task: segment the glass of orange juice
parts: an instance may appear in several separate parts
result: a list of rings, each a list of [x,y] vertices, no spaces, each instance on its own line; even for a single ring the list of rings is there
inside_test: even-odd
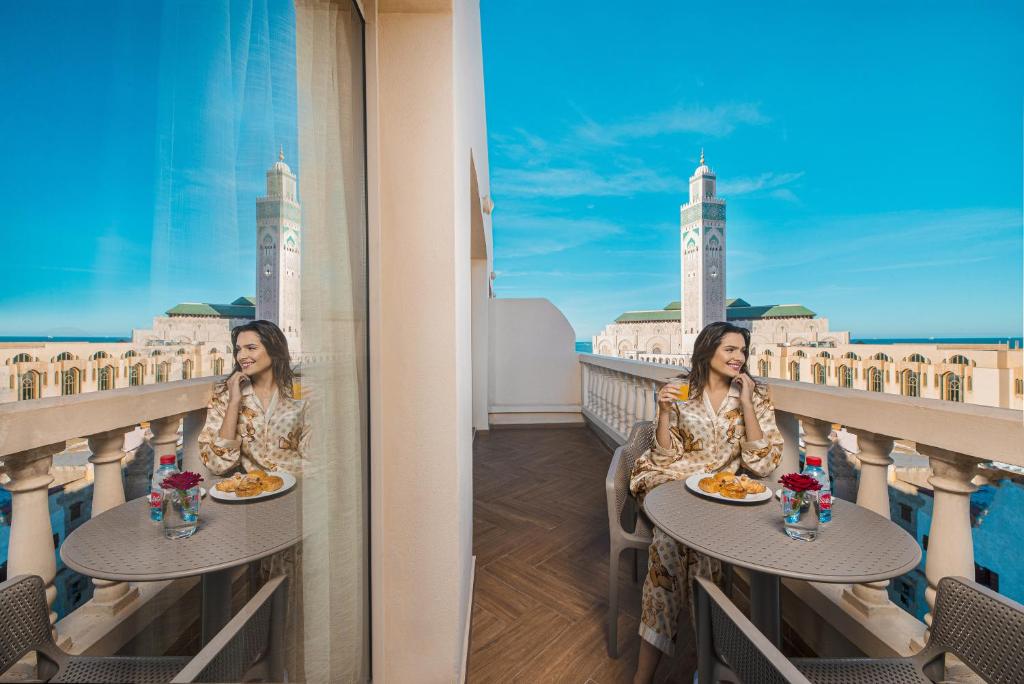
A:
[[[680,377],[675,380],[681,382],[681,384],[677,391],[676,395],[679,401],[688,401],[689,397],[689,382],[687,377]]]

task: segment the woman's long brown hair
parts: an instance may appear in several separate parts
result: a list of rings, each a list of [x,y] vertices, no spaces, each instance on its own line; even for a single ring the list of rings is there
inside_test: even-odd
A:
[[[744,362],[741,372],[749,374],[747,363],[749,356],[750,333],[747,329],[725,322],[714,322],[703,328],[696,338],[693,354],[691,360],[691,369],[688,377],[689,381],[689,396],[694,399],[701,394],[707,385],[711,371],[710,362],[726,334],[733,333],[741,334],[744,341]]]
[[[290,355],[287,340],[279,327],[270,321],[262,320],[257,320],[238,326],[232,329],[231,334],[232,352],[234,360],[233,373],[242,370],[237,360],[237,339],[240,333],[249,331],[257,334],[271,359],[271,371],[281,394],[288,397],[292,397],[292,388],[294,376],[290,361]]]

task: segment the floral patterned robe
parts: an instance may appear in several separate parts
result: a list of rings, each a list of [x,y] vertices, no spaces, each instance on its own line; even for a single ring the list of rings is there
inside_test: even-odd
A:
[[[302,472],[310,435],[306,402],[281,395],[276,389],[265,410],[249,383],[242,386],[236,439],[224,439],[219,434],[227,410],[229,394],[226,384],[218,385],[208,406],[206,423],[199,437],[200,457],[212,474],[222,475],[239,466],[246,472],[254,470],[283,470],[298,476]]]
[[[760,440],[746,440],[739,388],[734,385],[716,411],[707,395],[674,404],[670,416],[670,447],[662,448],[657,442],[634,463],[630,478],[630,489],[640,500],[655,487],[666,482],[683,479],[696,472],[736,472],[742,467],[758,477],[766,477],[777,467],[782,455],[783,439],[775,423],[774,409],[769,399],[756,389],[753,395],[754,411],[762,432]],[[677,634],[678,616],[684,601],[689,603],[692,617],[692,578],[698,575],[719,580],[722,571],[719,561],[694,552],[655,527],[649,554],[649,566],[643,589],[640,636],[668,655],[673,654]]]

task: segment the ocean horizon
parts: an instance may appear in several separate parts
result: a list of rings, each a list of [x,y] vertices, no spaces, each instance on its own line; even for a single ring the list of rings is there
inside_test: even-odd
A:
[[[1012,337],[940,337],[918,338],[851,338],[851,344],[1007,344],[1017,348],[1024,347],[1024,339],[1020,336]],[[577,353],[593,353],[592,342],[588,341],[576,340],[575,349]]]

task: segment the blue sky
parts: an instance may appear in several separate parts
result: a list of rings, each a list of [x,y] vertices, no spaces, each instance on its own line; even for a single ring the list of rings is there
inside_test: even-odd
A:
[[[228,302],[255,291],[255,198],[265,192],[265,171],[275,162],[281,145],[296,171],[294,17],[290,0],[145,0],[104,0],[93,2],[68,0],[52,2],[4,2],[0,11],[0,88],[6,105],[0,109],[5,162],[0,165],[0,198],[5,209],[0,219],[8,257],[0,274],[0,335],[128,335],[132,327],[148,327],[153,316],[182,301]]]
[[[678,210],[702,146],[728,204],[728,293],[757,304],[801,302],[856,336],[1019,336],[1022,305],[1021,187],[1024,8],[1020,2],[986,3],[983,11],[961,3],[638,3],[482,0],[482,17],[494,220],[496,287],[499,296],[547,296],[567,314],[580,339],[587,339],[624,310],[658,308],[679,297]],[[4,161],[0,166],[1,222],[8,258],[0,272],[0,335],[126,334],[179,301],[228,301],[254,291],[255,203],[280,144],[295,171],[294,21],[290,0],[60,0],[0,3],[0,82]]]
[[[623,311],[660,307],[679,298],[679,207],[703,146],[727,203],[728,294],[756,304],[800,302],[856,336],[1020,336],[1022,324],[1022,78],[1024,59],[1024,3],[898,3],[726,2],[718,3],[504,2],[484,0],[482,8],[497,294],[506,297],[548,297],[567,315],[580,339],[588,339]]]

